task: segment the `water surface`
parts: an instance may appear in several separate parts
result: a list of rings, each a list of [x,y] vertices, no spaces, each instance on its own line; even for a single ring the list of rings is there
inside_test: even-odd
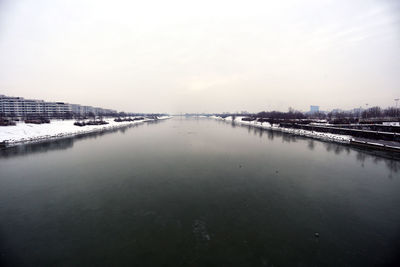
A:
[[[346,146],[329,143],[207,119],[187,119],[178,117],[167,121],[146,124],[110,133],[11,148],[0,152],[0,265],[11,266],[288,266],[372,266],[399,263],[400,235],[400,161],[389,159],[391,155],[377,156]]]

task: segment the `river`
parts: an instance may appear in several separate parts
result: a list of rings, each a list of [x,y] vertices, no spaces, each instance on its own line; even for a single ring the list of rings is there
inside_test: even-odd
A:
[[[5,266],[369,266],[398,264],[400,247],[400,161],[385,155],[378,155],[344,145],[325,142],[208,119],[176,117],[169,120],[144,124],[111,132],[38,144],[20,146],[0,151],[0,265]]]

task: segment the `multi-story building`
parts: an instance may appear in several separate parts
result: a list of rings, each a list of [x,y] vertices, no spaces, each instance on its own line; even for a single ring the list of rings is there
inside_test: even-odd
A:
[[[0,113],[3,114],[9,114],[10,116],[14,116],[19,117],[17,116],[22,116],[24,107],[24,99],[19,97],[7,97],[3,95],[0,95]]]
[[[46,102],[42,100],[37,100],[25,99],[21,97],[11,97],[3,95],[0,95],[0,116],[8,117],[29,118],[36,118],[40,117],[53,118],[65,118],[72,117],[73,115],[77,116],[100,115],[106,115],[115,114],[118,112],[116,110],[106,109],[88,106],[83,106],[76,104],[70,104],[62,102]]]
[[[71,109],[73,114],[80,115],[84,115],[83,106],[76,104],[71,104]]]
[[[310,113],[318,113],[319,111],[319,106],[313,105],[311,105],[310,108]]]

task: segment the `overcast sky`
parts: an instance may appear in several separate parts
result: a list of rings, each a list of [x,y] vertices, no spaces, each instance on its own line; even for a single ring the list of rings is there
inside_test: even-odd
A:
[[[0,0],[0,94],[91,105],[133,112],[204,112],[280,110],[285,111],[290,107],[306,111],[311,104],[320,106],[322,110],[378,105],[385,107],[394,105],[394,98],[400,97],[400,1],[375,0],[297,1],[220,1],[216,0],[188,1],[116,1]]]

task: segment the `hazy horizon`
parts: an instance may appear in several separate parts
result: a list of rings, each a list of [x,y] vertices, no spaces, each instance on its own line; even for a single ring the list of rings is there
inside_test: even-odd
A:
[[[310,105],[319,105],[321,110],[344,109],[377,105],[384,107],[395,105],[394,98],[400,98],[400,1],[298,1],[272,2],[208,1],[197,2],[179,1],[148,1],[144,2],[108,1],[0,1],[0,94],[29,98],[82,104],[133,112],[197,113],[275,110],[285,111],[290,107],[304,111],[308,110]]]

